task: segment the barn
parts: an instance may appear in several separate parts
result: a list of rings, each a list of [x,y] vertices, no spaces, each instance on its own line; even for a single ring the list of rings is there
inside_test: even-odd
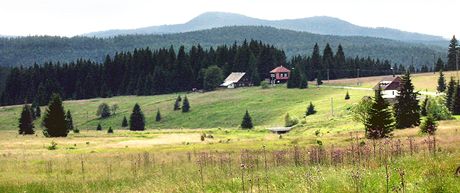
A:
[[[224,81],[220,86],[222,87],[233,88],[241,87],[252,86],[253,85],[248,76],[247,73],[243,72],[232,72]]]

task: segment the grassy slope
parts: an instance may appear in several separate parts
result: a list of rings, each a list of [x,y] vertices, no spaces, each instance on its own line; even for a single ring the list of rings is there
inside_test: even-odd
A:
[[[248,109],[256,126],[263,128],[273,126],[282,126],[284,122],[284,115],[288,112],[292,115],[302,119],[308,103],[312,101],[319,113],[306,118],[307,123],[305,127],[310,128],[340,128],[350,127],[346,109],[350,104],[359,100],[362,96],[372,94],[367,91],[350,91],[352,98],[348,101],[344,100],[345,91],[340,89],[322,88],[312,88],[304,90],[296,89],[286,89],[284,85],[273,88],[263,90],[258,87],[222,90],[214,92],[202,93],[192,93],[187,95],[191,104],[191,112],[187,113],[172,110],[176,94],[140,97],[134,96],[125,96],[106,99],[95,99],[65,102],[65,108],[72,112],[75,126],[80,129],[94,129],[99,122],[106,128],[111,127],[119,130],[123,116],[128,117],[135,103],[139,103],[145,115],[147,122],[147,128],[151,129],[164,128],[237,128],[241,122],[244,111]],[[17,118],[21,110],[20,106],[0,108],[0,130],[16,130]],[[115,115],[105,119],[98,119],[96,115],[97,106],[104,101],[110,105],[118,104],[120,108]],[[335,119],[332,119],[330,110],[331,98],[334,98]],[[160,123],[155,122],[156,110],[160,109],[163,119]]]

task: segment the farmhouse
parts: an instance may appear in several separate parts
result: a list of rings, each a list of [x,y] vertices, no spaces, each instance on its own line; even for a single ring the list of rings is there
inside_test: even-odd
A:
[[[278,66],[280,67],[277,67],[271,71],[270,72],[270,76],[271,80],[269,81],[273,84],[284,83],[289,79],[290,72],[291,71],[283,66]]]
[[[389,77],[381,80],[378,84],[374,86],[373,90],[377,90],[380,88],[382,91],[382,97],[385,99],[394,99],[399,95],[398,92],[400,90],[401,86],[401,78],[399,77]]]
[[[233,88],[249,86],[251,86],[253,85],[248,76],[245,72],[232,72],[224,81],[220,86],[222,87]]]

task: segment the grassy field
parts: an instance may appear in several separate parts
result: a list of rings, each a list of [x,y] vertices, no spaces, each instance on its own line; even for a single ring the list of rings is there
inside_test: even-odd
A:
[[[172,110],[176,94],[140,97],[130,96],[74,101],[66,101],[63,105],[73,113],[75,126],[82,131],[78,134],[71,133],[67,138],[44,138],[40,130],[40,120],[36,121],[37,135],[21,136],[17,134],[17,120],[22,106],[0,107],[0,188],[0,192],[387,192],[434,192],[460,192],[460,178],[454,175],[455,170],[460,164],[460,116],[455,120],[441,121],[435,140],[419,133],[419,128],[396,130],[392,139],[377,141],[364,140],[363,124],[352,121],[349,108],[364,96],[373,95],[372,91],[362,90],[349,90],[352,99],[344,100],[346,90],[330,88],[288,89],[280,86],[271,89],[251,88],[222,90],[214,92],[186,94],[191,104],[191,112],[187,113]],[[139,103],[147,119],[147,130],[142,132],[132,132],[120,127],[123,116],[128,117],[135,103]],[[268,132],[266,128],[283,125],[286,112],[298,118],[301,122],[291,132],[282,136]],[[120,105],[118,112],[109,118],[101,120],[96,117],[97,106],[103,102]],[[424,74],[414,76],[415,88],[432,90],[434,84],[423,84],[423,80],[433,82],[438,75]],[[242,130],[238,128],[246,109],[250,112],[256,128],[252,130]],[[318,113],[307,117],[303,116],[310,100],[315,105]],[[361,79],[363,86],[372,85],[382,77]],[[157,108],[162,112],[163,120],[159,123],[154,121]],[[337,80],[334,85],[347,85],[357,80]],[[94,131],[98,122],[103,125],[105,131]],[[115,134],[106,134],[109,126],[115,129]],[[207,136],[204,141],[200,140],[203,133]]]

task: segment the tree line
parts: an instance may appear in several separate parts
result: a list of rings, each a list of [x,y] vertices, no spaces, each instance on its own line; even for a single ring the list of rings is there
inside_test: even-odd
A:
[[[123,52],[117,53],[112,57],[107,55],[104,62],[99,63],[83,59],[68,63],[48,62],[41,65],[35,64],[30,67],[15,67],[11,69],[6,81],[4,91],[1,96],[1,105],[19,104],[36,101],[41,105],[45,105],[49,100],[52,93],[57,93],[64,99],[84,99],[98,97],[108,97],[120,95],[150,95],[192,90],[192,88],[201,89],[203,85],[205,70],[209,67],[218,67],[225,76],[234,71],[250,73],[253,82],[258,85],[260,80],[269,76],[269,71],[278,65],[285,65],[286,57],[283,50],[278,49],[271,45],[265,44],[259,41],[251,40],[238,45],[235,41],[234,45],[223,45],[213,48],[205,49],[199,45],[193,46],[187,53],[183,45],[176,51],[173,46],[154,50],[147,48],[135,50],[131,52]]]

